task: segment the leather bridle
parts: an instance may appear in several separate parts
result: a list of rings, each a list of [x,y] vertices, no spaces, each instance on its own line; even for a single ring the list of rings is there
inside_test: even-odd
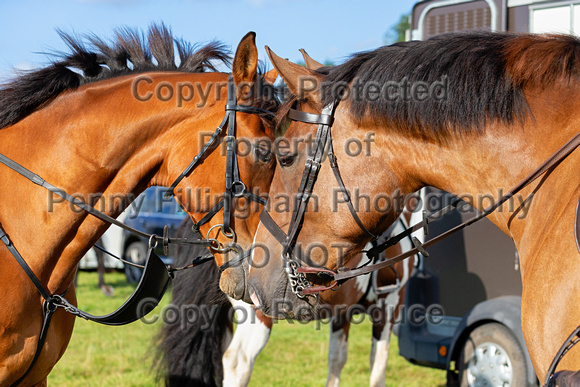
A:
[[[214,150],[213,146],[226,124],[229,124],[226,138],[226,180],[224,196],[201,220],[194,225],[194,231],[208,222],[224,207],[223,223],[212,227],[208,232],[205,240],[191,240],[184,238],[170,238],[166,233],[162,238],[133,228],[99,211],[88,204],[47,182],[41,177],[0,153],[0,163],[6,166],[36,184],[50,191],[92,215],[108,223],[118,226],[135,234],[149,239],[149,250],[141,279],[134,292],[124,304],[112,313],[104,316],[94,316],[81,310],[67,301],[64,294],[51,294],[44,286],[18,251],[0,224],[0,239],[21,267],[44,300],[43,307],[43,321],[34,357],[27,370],[12,386],[17,386],[29,374],[41,353],[53,314],[59,307],[76,316],[105,325],[124,325],[140,319],[152,310],[159,303],[175,271],[193,267],[213,259],[213,255],[196,257],[191,264],[181,268],[173,268],[167,265],[152,251],[160,239],[165,249],[169,243],[202,245],[218,252],[235,251],[239,256],[220,266],[220,271],[239,264],[249,256],[249,251],[244,253],[241,247],[235,243],[235,232],[230,226],[233,213],[232,206],[233,198],[245,196],[251,200],[264,205],[266,200],[247,190],[239,175],[235,138],[236,120],[236,112],[274,116],[272,112],[252,106],[236,105],[236,87],[231,73],[228,80],[226,111],[225,117],[200,152],[174,182],[165,195],[166,199],[172,196],[176,187],[183,179],[191,174],[196,167],[202,163],[207,153]],[[210,233],[216,226],[223,235],[233,241],[225,247],[216,238],[210,238]]]
[[[414,248],[397,256],[378,262],[378,255],[389,247],[422,228],[426,229],[430,223],[455,209],[461,201],[457,200],[451,204],[428,217],[424,215],[422,221],[379,244],[373,243],[373,247],[365,252],[373,264],[367,264],[351,270],[343,267],[336,270],[331,270],[316,264],[296,245],[297,238],[303,224],[306,208],[319,172],[324,151],[328,146],[328,159],[345,201],[355,221],[361,229],[373,242],[378,238],[366,228],[356,213],[340,174],[332,146],[331,127],[334,121],[334,114],[338,101],[324,107],[321,114],[313,114],[291,109],[288,115],[289,119],[310,124],[318,124],[312,155],[307,160],[295,203],[288,234],[279,227],[265,208],[260,215],[261,222],[283,247],[282,256],[292,292],[300,299],[325,290],[334,289],[346,280],[391,266],[419,252],[428,257],[426,248],[437,243],[468,226],[488,216],[508,200],[543,175],[553,170],[580,145],[580,132],[575,135],[518,184],[477,216],[435,237],[423,244],[416,238],[412,238]],[[580,342],[580,325],[565,341],[551,363],[544,381],[545,386],[552,385],[554,373],[560,360],[576,343]],[[308,273],[315,274],[331,283],[327,286],[313,286],[304,275]]]
[[[238,265],[249,256],[250,251],[243,252],[241,247],[237,244],[235,231],[231,227],[231,220],[233,215],[232,204],[234,198],[244,197],[262,205],[267,204],[265,199],[248,190],[240,178],[237,156],[236,131],[236,111],[249,114],[276,116],[272,112],[256,107],[237,104],[236,86],[233,80],[233,76],[230,73],[228,81],[227,100],[225,108],[225,117],[199,153],[171,185],[165,194],[165,198],[172,197],[177,186],[183,179],[191,174],[196,166],[200,165],[208,154],[213,151],[215,142],[222,132],[226,125],[228,125],[227,135],[223,138],[226,144],[226,166],[224,195],[214,207],[201,219],[193,225],[194,232],[199,232],[200,228],[207,223],[223,208],[223,223],[213,226],[207,231],[206,240],[213,242],[210,249],[221,253],[232,251],[237,252],[237,257],[225,263],[219,267],[220,271]],[[219,233],[232,240],[230,244],[224,247],[216,238],[211,238],[210,235],[214,228],[217,228]]]
[[[352,216],[359,227],[374,242],[378,237],[372,233],[364,226],[352,204],[349,193],[345,186],[339,170],[336,157],[333,150],[331,128],[334,121],[334,114],[338,101],[325,106],[320,114],[313,114],[293,109],[289,110],[288,116],[290,120],[318,125],[311,155],[307,160],[300,183],[287,235],[271,217],[266,208],[260,213],[260,219],[266,228],[281,244],[283,248],[281,255],[285,263],[285,268],[293,293],[300,298],[304,298],[306,294],[315,294],[321,291],[334,288],[340,284],[335,281],[329,286],[311,286],[304,274],[309,273],[316,274],[321,277],[327,277],[331,279],[335,276],[336,272],[316,264],[295,244],[302,227],[305,215],[321,165],[326,149],[330,164],[344,199]],[[307,263],[307,267],[302,266],[300,262]]]

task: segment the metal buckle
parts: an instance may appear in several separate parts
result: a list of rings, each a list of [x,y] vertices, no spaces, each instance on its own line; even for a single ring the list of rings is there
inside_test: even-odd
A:
[[[153,234],[152,234],[149,239],[149,243],[148,244],[149,249],[154,249],[156,248],[158,244],[157,235]],[[154,241],[154,245],[153,243]]]
[[[246,185],[241,181],[238,180],[233,182],[231,187],[234,197],[240,197],[244,196],[247,189]],[[236,187],[241,187],[240,189],[236,189]]]

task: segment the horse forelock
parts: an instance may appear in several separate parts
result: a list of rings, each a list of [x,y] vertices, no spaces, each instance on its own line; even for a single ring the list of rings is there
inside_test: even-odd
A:
[[[146,39],[143,33],[135,29],[124,28],[117,31],[115,39],[108,42],[94,35],[77,36],[57,31],[71,51],[67,54],[59,54],[57,60],[47,67],[22,73],[13,80],[0,86],[0,129],[12,125],[19,121],[66,90],[74,89],[82,85],[133,73],[140,73],[150,71],[178,71],[192,73],[215,71],[217,63],[230,64],[229,50],[220,42],[212,42],[200,48],[174,37],[171,32],[164,24],[150,26]]]
[[[337,99],[340,83],[349,85],[351,94],[345,102],[354,120],[361,123],[385,126],[404,133],[411,133],[443,141],[453,136],[482,132],[488,123],[499,122],[507,125],[522,124],[531,113],[524,93],[527,88],[545,87],[560,79],[578,78],[578,62],[580,51],[580,40],[566,35],[541,35],[481,32],[467,32],[440,35],[425,41],[404,42],[357,54],[344,64],[327,69],[322,73],[325,77],[321,90],[322,104],[327,104]],[[406,99],[401,97],[387,100],[383,92],[386,87],[399,85],[400,91],[407,85],[409,94],[420,83],[429,89],[429,97],[419,100],[412,95]],[[380,89],[381,97],[373,101],[364,94],[364,88],[371,84]],[[433,98],[430,87],[445,91],[444,98]],[[357,83],[363,95],[355,95]]]

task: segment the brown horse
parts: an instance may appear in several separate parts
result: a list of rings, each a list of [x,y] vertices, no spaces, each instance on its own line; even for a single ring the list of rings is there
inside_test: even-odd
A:
[[[150,185],[169,186],[188,165],[223,118],[228,86],[228,74],[215,72],[215,62],[228,62],[228,56],[221,44],[213,43],[195,51],[191,45],[174,39],[165,26],[150,28],[147,41],[136,31],[120,30],[114,43],[108,44],[94,36],[90,37],[91,50],[79,40],[63,36],[74,53],[46,68],[28,73],[3,86],[0,92],[0,152],[56,186],[113,216],[117,216],[129,203],[125,198],[133,198]],[[64,294],[70,302],[76,303],[73,281],[78,261],[106,230],[108,224],[58,199],[5,166],[0,164],[0,224],[45,288],[52,294]],[[0,385],[11,385],[23,376],[32,361],[41,327],[43,299],[8,250],[3,245],[0,249],[1,264],[0,281],[4,302],[0,315]],[[176,187],[176,199],[192,218],[197,221],[215,205],[223,194],[226,162],[220,146],[205,155],[201,164]],[[254,139],[272,139],[272,123],[268,116],[237,112],[237,136],[247,138],[252,147],[238,158],[240,178],[251,192],[258,194],[267,192],[275,162],[268,149],[255,146]],[[278,103],[273,93],[263,92],[269,87],[257,72],[258,59],[254,33],[248,33],[238,46],[232,67],[233,79],[238,88],[238,104],[274,110]],[[59,309],[54,314],[40,357],[21,385],[46,385],[46,377],[65,351],[73,329],[74,316]],[[250,245],[258,222],[254,207],[246,205],[244,197],[236,199],[231,224],[243,249]],[[224,290],[240,297],[244,287],[242,269],[238,267],[222,276]],[[202,232],[223,221],[219,214],[202,228]],[[229,257],[217,253],[217,264],[223,264]],[[174,46],[179,51],[179,65],[175,64]],[[217,239],[229,244],[229,239],[220,234]]]
[[[478,33],[437,36],[431,40],[400,43],[357,55],[342,65],[321,71],[312,71],[293,64],[269,52],[273,64],[292,92],[300,97],[295,103],[301,111],[317,114],[311,121],[331,121],[319,114],[323,108],[335,118],[331,128],[334,151],[344,183],[354,203],[362,197],[369,198],[370,206],[358,205],[356,213],[365,229],[376,235],[395,220],[402,207],[394,204],[397,200],[429,184],[462,197],[481,210],[519,183],[580,130],[580,42],[575,37]],[[523,282],[522,319],[524,336],[537,375],[542,380],[562,343],[580,322],[579,254],[574,235],[576,207],[580,193],[578,174],[580,152],[576,151],[495,211],[489,218],[515,241],[519,254]],[[336,271],[361,251],[371,237],[365,233],[345,204],[336,202],[342,199],[333,170],[323,158],[310,202],[297,238],[297,245],[304,251],[315,242],[328,247],[326,257],[319,248],[311,250],[309,256],[314,263]],[[267,314],[282,317],[316,302],[312,297],[297,298],[285,272],[281,245],[262,221],[258,227],[255,242],[269,246],[269,263],[262,269],[250,268],[249,283],[253,301]],[[307,157],[307,137],[316,133],[316,125],[294,121],[284,136],[295,148],[280,158],[270,190],[271,208],[276,208],[276,197],[281,192],[297,192]],[[574,347],[561,361],[559,370],[580,370],[580,347]],[[271,216],[279,227],[288,234],[292,212],[272,211]],[[253,261],[261,262],[265,257],[264,249],[254,249]],[[364,153],[364,146],[370,132],[374,135],[371,152]],[[362,147],[363,155],[354,158],[353,151]],[[275,309],[274,299],[285,307]]]

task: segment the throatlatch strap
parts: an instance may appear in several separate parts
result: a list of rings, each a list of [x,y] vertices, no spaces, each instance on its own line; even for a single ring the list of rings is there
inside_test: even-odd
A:
[[[372,233],[365,227],[363,223],[360,219],[353,205],[348,192],[345,186],[338,167],[337,160],[333,150],[332,141],[332,137],[330,137],[329,142],[329,151],[328,155],[330,164],[344,199],[351,214],[353,218],[359,227],[367,236],[371,238],[371,241],[375,241],[378,237]]]
[[[167,199],[174,195],[174,191],[176,187],[183,179],[191,174],[195,168],[197,166],[203,163],[202,158],[208,150],[215,142],[217,138],[221,133],[225,124],[226,124],[228,119],[227,113],[226,115],[220,124],[214,132],[210,138],[205,144],[201,151],[196,155],[192,161],[188,166],[171,185],[164,195],[164,198]]]

